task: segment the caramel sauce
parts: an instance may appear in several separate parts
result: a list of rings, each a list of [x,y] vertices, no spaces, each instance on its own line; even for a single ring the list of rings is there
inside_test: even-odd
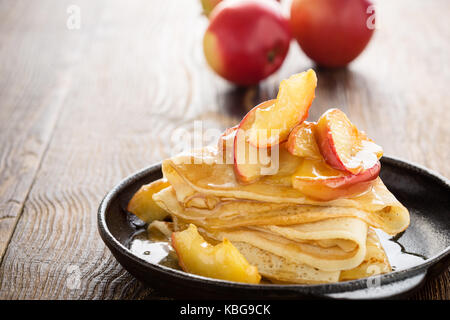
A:
[[[129,249],[137,256],[146,261],[154,264],[158,264],[175,269],[182,270],[179,266],[177,256],[168,239],[163,237],[155,236],[146,231],[141,231],[133,236],[130,242]]]
[[[156,235],[150,233],[144,230],[135,234],[130,241],[129,249],[136,255],[146,261],[179,270],[181,269],[178,263],[178,259],[175,252],[170,243],[169,239]],[[426,258],[425,256],[415,253],[406,251],[405,249],[398,241],[401,236],[401,234],[395,237],[393,237],[380,230],[375,230],[385,251],[393,271],[398,271],[413,267],[423,262]],[[272,282],[263,279],[260,284],[269,284]]]
[[[407,269],[415,266],[420,264],[428,258],[420,254],[415,253],[406,251],[406,250],[398,241],[403,233],[398,234],[398,235],[393,237],[386,233],[381,230],[375,230],[380,240],[381,244],[385,251],[393,271],[397,271]]]

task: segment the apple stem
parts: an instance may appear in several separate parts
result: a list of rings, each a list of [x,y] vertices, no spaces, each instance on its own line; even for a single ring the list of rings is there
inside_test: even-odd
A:
[[[275,48],[271,50],[270,50],[267,55],[267,58],[270,63],[273,63],[275,59],[277,51],[279,51]]]

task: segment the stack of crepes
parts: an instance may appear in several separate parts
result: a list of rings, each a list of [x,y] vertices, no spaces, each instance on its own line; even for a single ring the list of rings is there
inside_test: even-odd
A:
[[[220,160],[223,156],[214,148],[206,148],[187,154],[182,154],[164,161],[162,166],[163,174],[171,185],[152,196],[157,204],[170,213],[174,221],[175,231],[185,229],[188,223],[195,224],[202,235],[210,241],[221,241],[226,237],[242,253],[249,263],[257,267],[260,274],[275,283],[303,283],[307,284],[326,283],[355,279],[392,271],[388,259],[373,228],[377,228],[393,235],[405,230],[409,224],[409,212],[388,190],[378,176],[367,192],[351,198],[341,198],[330,201],[318,201],[308,197],[292,187],[283,177],[293,173],[284,171],[277,175],[266,176],[251,184],[241,184],[236,179],[232,164],[224,164]]]
[[[305,121],[314,96],[318,79],[312,69],[282,81],[276,100],[267,101],[250,110],[237,127],[228,129],[221,137],[218,148],[206,148],[179,155],[163,161],[162,170],[167,183],[152,196],[156,204],[172,216],[176,236],[190,224],[195,225],[200,233],[208,242],[217,243],[228,239],[239,251],[265,278],[277,283],[327,283],[360,278],[391,271],[391,267],[374,229],[380,229],[393,236],[409,226],[409,213],[388,190],[379,177],[382,149],[354,126],[340,109],[331,109],[324,113],[315,124]],[[270,150],[270,163],[258,159],[257,164],[253,163],[250,151],[260,154]],[[265,170],[269,164],[278,164],[274,170]],[[230,141],[233,149],[224,148]],[[188,249],[189,255],[194,256],[193,250]]]

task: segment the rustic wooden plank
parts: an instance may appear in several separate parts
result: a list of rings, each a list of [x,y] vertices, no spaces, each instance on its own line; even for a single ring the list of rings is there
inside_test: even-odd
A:
[[[220,124],[224,117],[205,109],[192,108],[198,103],[201,88],[195,80],[190,81],[195,65],[187,65],[187,58],[179,55],[191,37],[182,37],[184,23],[199,25],[197,6],[190,8],[191,14],[185,15],[186,19],[175,24],[173,29],[178,35],[163,33],[161,27],[165,19],[174,21],[184,9],[174,2],[162,12],[155,13],[154,4],[142,0],[133,7],[121,2],[96,3],[80,5],[82,13],[100,7],[106,8],[100,15],[82,18],[94,29],[85,31],[92,36],[83,53],[83,57],[72,70],[70,77],[77,80],[68,85],[64,106],[47,152],[22,214],[28,217],[20,221],[1,267],[1,298],[112,298],[126,296],[132,297],[136,283],[114,260],[98,237],[95,212],[104,193],[120,179],[134,170],[167,156],[164,141],[177,126],[199,117],[223,127],[228,124]],[[81,289],[71,290],[66,284],[71,266],[79,267],[83,280]],[[171,37],[183,39],[175,45],[168,41]],[[200,32],[193,34],[200,41]],[[209,108],[213,110],[218,106],[213,105]],[[176,14],[168,18],[168,13]]]
[[[72,37],[62,36],[67,33],[65,26],[65,7],[57,6],[52,2],[32,4],[22,0],[12,3],[0,2],[0,9],[0,98],[0,258],[0,262],[22,209],[24,202],[52,133],[71,79],[66,76],[76,60],[77,47],[82,40],[78,34]],[[70,52],[62,48],[69,41],[73,43],[75,49]],[[57,15],[50,9],[62,9],[61,14]],[[59,25],[58,29],[52,29],[49,25]],[[58,37],[58,42],[54,41]]]
[[[53,31],[50,38],[43,39],[46,30],[59,30],[60,22],[46,18],[45,9],[27,8],[46,23],[32,25],[38,44],[59,43],[63,52],[76,52],[62,78],[71,80],[53,82],[54,86],[36,89],[37,94],[52,92],[50,88],[60,88],[64,107],[55,119],[56,126],[0,268],[0,298],[13,299],[33,298],[60,299],[71,298],[94,299],[155,299],[165,297],[139,283],[118,265],[97,235],[96,210],[103,195],[123,177],[138,169],[168,156],[171,151],[171,132],[180,127],[191,129],[193,120],[201,119],[206,127],[226,127],[232,125],[253,105],[274,96],[279,81],[293,73],[313,66],[295,44],[281,70],[258,87],[248,88],[235,88],[211,73],[205,64],[201,47],[201,37],[207,22],[201,15],[197,1],[167,1],[163,7],[158,1],[111,1],[79,2],[82,16],[82,29],[72,31]],[[450,176],[448,113],[450,97],[445,87],[449,80],[448,58],[450,47],[447,40],[450,31],[445,22],[450,3],[444,1],[404,1],[382,2],[387,8],[383,13],[383,25],[364,54],[349,69],[333,70],[318,70],[319,85],[310,118],[315,119],[327,108],[335,106],[343,108],[355,122],[384,147],[386,154],[394,155],[423,164],[446,176]],[[450,299],[449,276],[448,272],[429,283],[412,298],[420,299]],[[30,26],[30,20],[14,21],[18,31]],[[20,66],[36,63],[25,56],[15,62]],[[81,281],[79,288],[73,288],[71,281],[78,271]],[[55,49],[50,46],[43,49],[49,56]],[[11,27],[11,22],[4,23],[0,31]],[[65,14],[64,1],[57,11]],[[10,84],[11,88],[17,87],[18,79]],[[11,101],[12,109],[19,102]],[[32,84],[40,79],[29,79]],[[25,43],[23,51],[31,44]]]

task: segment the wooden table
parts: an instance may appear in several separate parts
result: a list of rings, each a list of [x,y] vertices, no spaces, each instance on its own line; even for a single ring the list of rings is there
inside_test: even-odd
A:
[[[0,1],[0,257],[0,299],[72,299],[162,298],[161,294],[139,283],[117,263],[98,236],[95,212],[104,194],[121,179],[139,169],[169,156],[174,142],[170,141],[171,133],[178,127],[191,128],[194,120],[202,120],[205,126],[224,128],[234,125],[255,103],[274,97],[280,79],[314,66],[294,43],[282,69],[255,88],[236,88],[213,74],[206,65],[200,42],[208,21],[202,16],[199,0],[165,1],[58,0],[30,1]],[[446,176],[450,177],[450,89],[450,52],[448,15],[450,4],[448,0],[422,1],[398,0],[394,1],[378,1],[380,27],[367,49],[349,68],[333,71],[317,69],[319,83],[309,118],[316,119],[326,109],[337,106],[343,109],[354,122],[385,148],[385,153],[422,164]],[[428,282],[413,298],[420,299],[450,299],[450,272],[446,273]],[[81,29],[66,27],[75,13],[72,4],[80,9]],[[78,276],[82,279],[79,286],[72,280]]]

